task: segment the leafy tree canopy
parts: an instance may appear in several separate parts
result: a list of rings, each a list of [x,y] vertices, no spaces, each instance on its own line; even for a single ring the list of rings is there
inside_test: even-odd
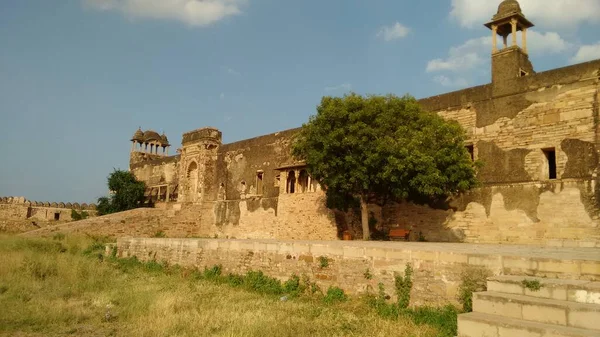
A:
[[[308,172],[326,188],[328,200],[335,201],[337,205],[350,203],[354,197],[360,200],[364,240],[369,238],[367,203],[379,201],[385,203],[387,199],[402,200],[429,198],[434,199],[470,189],[476,185],[476,168],[464,144],[465,132],[457,122],[444,120],[436,114],[423,111],[416,99],[410,96],[398,97],[393,95],[364,97],[353,93],[342,97],[323,97],[315,115],[302,128],[293,146],[293,155],[306,161]]]
[[[111,192],[111,195],[107,197],[102,197],[98,199],[98,204],[97,208],[100,215],[102,215],[129,210],[142,206],[144,199],[145,183],[137,180],[135,176],[131,172],[115,169],[108,177],[108,187]]]

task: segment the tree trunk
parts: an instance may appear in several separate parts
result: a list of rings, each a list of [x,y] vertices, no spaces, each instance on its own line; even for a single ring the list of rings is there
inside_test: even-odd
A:
[[[367,199],[365,196],[361,196],[360,199],[361,217],[361,221],[363,233],[363,240],[367,241],[370,239],[369,220],[368,208]]]

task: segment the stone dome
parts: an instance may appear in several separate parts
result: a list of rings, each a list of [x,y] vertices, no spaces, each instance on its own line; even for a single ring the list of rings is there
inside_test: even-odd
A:
[[[162,136],[161,134],[161,139],[163,144],[161,145],[168,146],[170,145],[167,137],[165,133],[163,132]]]
[[[149,131],[144,132],[144,141],[147,142],[155,141],[158,142],[162,142],[162,139],[160,135],[156,132],[152,130],[147,130]]]
[[[522,11],[520,5],[517,0],[505,0],[500,3],[497,13],[494,17],[496,18],[505,17],[509,16],[513,14],[522,13]]]
[[[140,127],[134,134],[131,140],[132,141],[143,142],[144,138],[144,132],[143,132]]]

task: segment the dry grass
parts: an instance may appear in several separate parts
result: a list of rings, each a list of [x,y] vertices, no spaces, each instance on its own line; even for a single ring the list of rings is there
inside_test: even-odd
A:
[[[99,259],[97,254],[85,255],[83,250],[92,243],[90,239],[67,238],[63,240],[28,239],[4,236],[0,240],[0,309],[0,335],[23,336],[277,336],[437,336],[438,332],[432,327],[424,325],[418,326],[408,320],[385,320],[358,298],[331,306],[316,298],[304,297],[282,301],[276,296],[263,295],[228,286],[195,279],[176,269],[171,272],[119,268],[115,263]]]

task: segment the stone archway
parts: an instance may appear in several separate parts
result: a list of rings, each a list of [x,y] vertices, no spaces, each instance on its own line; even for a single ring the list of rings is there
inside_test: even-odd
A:
[[[192,162],[188,167],[187,172],[187,180],[188,184],[187,195],[187,200],[193,202],[197,201],[198,179],[198,166],[196,162]]]

